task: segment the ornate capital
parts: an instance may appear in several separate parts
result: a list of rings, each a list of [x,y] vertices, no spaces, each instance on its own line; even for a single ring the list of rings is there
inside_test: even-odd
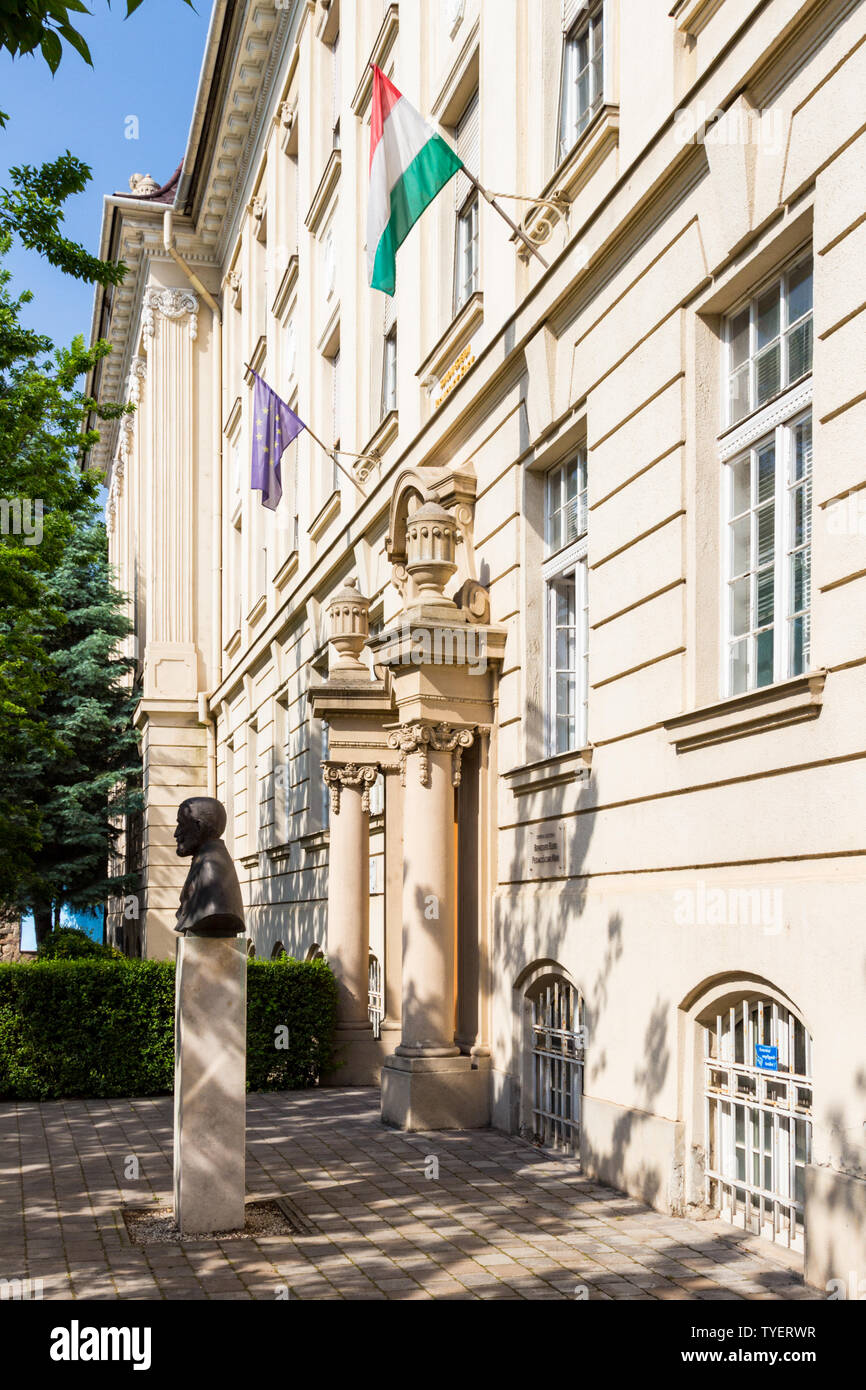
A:
[[[461,763],[463,750],[471,746],[476,732],[472,729],[454,727],[443,721],[431,726],[417,721],[399,727],[388,734],[388,745],[400,753],[401,783],[405,786],[407,757],[417,751],[420,755],[419,773],[422,785],[429,785],[429,750],[452,753],[452,785],[459,786],[461,778]]]
[[[330,791],[331,814],[339,815],[342,786],[362,786],[362,811],[370,813],[370,789],[375,782],[379,771],[378,765],[338,764],[331,762],[323,762],[322,767],[324,780]]]
[[[190,316],[189,329],[190,339],[195,340],[197,333],[198,296],[192,291],[176,288],[166,288],[150,287],[145,292],[143,304],[143,330],[148,337],[154,336],[156,313],[162,313],[166,318],[179,319],[188,314]]]

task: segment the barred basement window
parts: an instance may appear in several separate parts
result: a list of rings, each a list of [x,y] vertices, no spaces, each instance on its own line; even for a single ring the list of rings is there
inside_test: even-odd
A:
[[[381,1036],[381,1027],[384,1013],[382,969],[380,962],[372,950],[369,955],[368,988],[368,1015],[372,1024],[374,1038],[378,1040]]]
[[[707,1158],[705,1177],[707,1203],[733,1225],[796,1250],[803,1250],[805,1167],[811,1161],[812,1117],[812,1040],[803,1023],[792,1012],[771,1000],[757,999],[733,1004],[704,1027],[704,1092]]]
[[[532,1124],[536,1141],[547,1147],[576,1156],[579,1150],[584,1060],[583,1001],[579,992],[563,978],[546,977],[531,995]]]

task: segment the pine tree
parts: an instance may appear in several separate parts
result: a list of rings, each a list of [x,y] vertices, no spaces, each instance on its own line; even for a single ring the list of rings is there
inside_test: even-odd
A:
[[[34,910],[38,942],[50,931],[62,903],[81,908],[99,908],[108,896],[133,885],[128,877],[110,875],[109,866],[125,817],[141,807],[139,747],[131,716],[137,696],[130,682],[135,661],[122,654],[121,645],[130,632],[125,598],[115,586],[108,559],[104,524],[95,518],[74,532],[58,565],[46,583],[46,595],[52,614],[42,638],[52,671],[52,686],[42,704],[42,715],[51,738],[34,759],[29,782],[42,810],[42,840],[19,894]]]

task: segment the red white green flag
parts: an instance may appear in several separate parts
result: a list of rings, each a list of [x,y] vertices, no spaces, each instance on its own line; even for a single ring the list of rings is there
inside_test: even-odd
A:
[[[367,222],[367,258],[371,286],[393,296],[395,286],[396,252],[419,217],[436,195],[463,165],[446,141],[429,126],[378,67],[374,66],[371,127],[369,196]]]

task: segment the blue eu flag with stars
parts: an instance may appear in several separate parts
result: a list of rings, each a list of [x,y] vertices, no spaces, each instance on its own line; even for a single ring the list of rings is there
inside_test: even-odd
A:
[[[306,426],[278,395],[253,371],[255,379],[253,410],[253,433],[251,479],[251,488],[261,492],[262,505],[271,510],[276,510],[282,495],[281,459],[285,450]]]

